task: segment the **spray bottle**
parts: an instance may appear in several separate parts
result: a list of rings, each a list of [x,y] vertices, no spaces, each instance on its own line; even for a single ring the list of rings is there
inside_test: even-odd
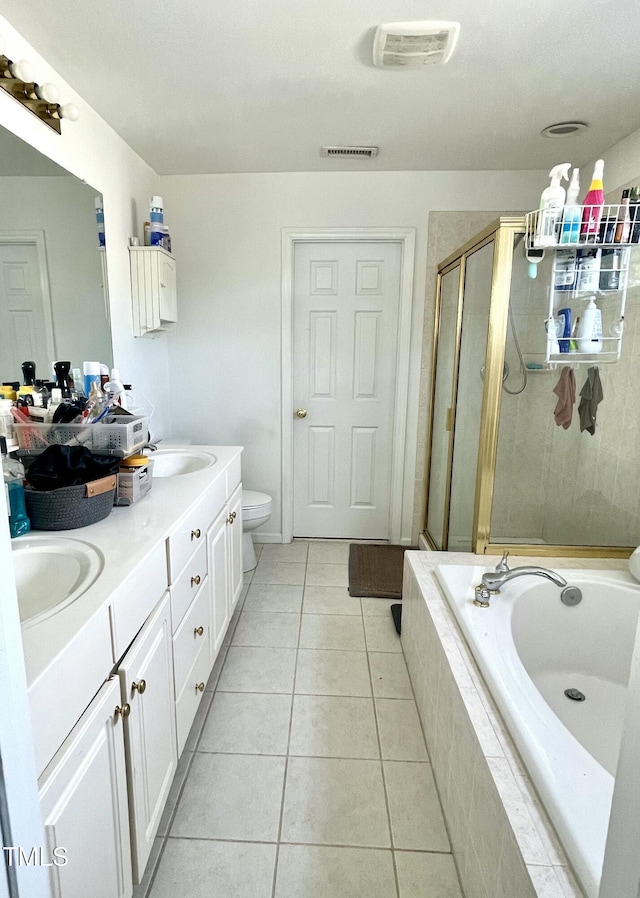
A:
[[[582,209],[578,201],[578,195],[580,190],[579,177],[579,168],[574,168],[569,186],[566,193],[566,203],[563,214],[560,241],[561,244],[577,244],[579,241]]]
[[[569,179],[570,163],[564,163],[554,167],[550,172],[551,184],[542,192],[538,214],[535,238],[535,247],[551,247],[557,245],[566,193],[565,189],[561,185],[561,181]]]
[[[596,161],[590,188],[584,200],[580,232],[581,240],[589,242],[597,242],[599,234],[600,220],[602,216],[604,201],[603,176],[604,161],[601,159]]]

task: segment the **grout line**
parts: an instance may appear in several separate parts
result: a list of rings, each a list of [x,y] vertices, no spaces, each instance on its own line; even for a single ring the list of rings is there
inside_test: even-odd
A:
[[[359,849],[365,851],[375,850],[380,851],[388,851],[402,853],[430,855],[451,856],[451,852],[436,850],[412,848],[390,848],[389,846],[367,845],[333,842],[303,842],[291,840],[282,840],[279,844],[303,847],[319,847]],[[218,842],[253,845],[261,844],[268,845],[278,845],[276,841],[261,839],[252,840],[246,839],[197,836],[168,836],[169,840],[180,841]],[[533,866],[547,866],[545,865],[529,865]]]
[[[400,890],[397,866],[394,848],[394,840],[391,819],[390,807],[383,760],[383,755],[378,717],[378,712],[376,704],[376,698],[373,685],[373,677],[369,654],[367,650],[367,661],[373,705],[374,717],[379,755],[379,760],[387,818],[395,884],[396,894],[396,898],[400,898]],[[366,628],[364,622],[364,613],[362,610],[362,623],[365,630],[365,640],[366,638]]]

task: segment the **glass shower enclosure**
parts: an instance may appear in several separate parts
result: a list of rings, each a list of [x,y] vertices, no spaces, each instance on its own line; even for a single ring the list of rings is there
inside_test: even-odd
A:
[[[640,541],[640,483],[636,448],[640,443],[640,326],[635,325],[640,294],[640,264],[632,261],[621,357],[615,364],[606,364],[604,358],[567,353],[566,359],[548,361],[546,324],[553,281],[553,252],[546,251],[532,280],[525,250],[525,218],[499,218],[439,265],[434,328],[431,411],[427,464],[427,508],[424,534],[431,549],[498,554],[508,549],[517,554],[626,556]],[[605,395],[598,409],[595,433],[580,429],[578,410],[581,392],[595,366]],[[554,391],[564,367],[570,367],[576,384],[576,399],[570,427],[557,426],[554,414],[559,398]],[[607,329],[623,327],[616,317],[616,291],[604,290],[595,295]],[[575,321],[590,296],[567,295],[556,300],[571,305]]]

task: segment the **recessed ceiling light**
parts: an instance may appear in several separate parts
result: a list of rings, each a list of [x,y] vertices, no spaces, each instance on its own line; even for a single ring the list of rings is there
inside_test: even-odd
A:
[[[567,137],[583,131],[588,128],[588,124],[581,122],[564,122],[551,125],[546,127],[540,132],[542,136],[552,138]]]

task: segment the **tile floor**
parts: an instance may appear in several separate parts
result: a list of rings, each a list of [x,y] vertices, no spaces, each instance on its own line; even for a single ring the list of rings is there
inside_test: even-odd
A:
[[[348,543],[297,541],[290,545],[264,545],[255,572],[246,575],[243,595],[210,680],[178,770],[145,879],[135,891],[136,898],[400,898],[462,898],[401,647],[386,600],[351,598],[347,591]]]

